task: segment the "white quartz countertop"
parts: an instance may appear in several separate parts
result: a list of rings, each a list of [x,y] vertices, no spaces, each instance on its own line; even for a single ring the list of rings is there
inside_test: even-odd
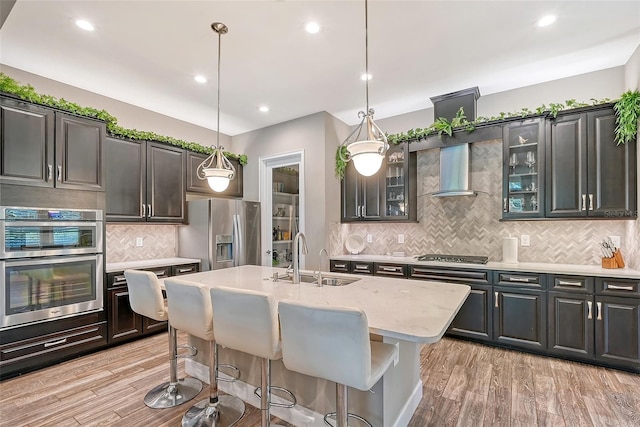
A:
[[[167,258],[151,259],[114,263],[106,263],[105,268],[106,273],[122,271],[129,269],[152,268],[157,267],[179,265],[195,263],[200,263],[201,259],[183,258],[174,257],[176,258]]]
[[[548,263],[521,262],[517,263],[489,262],[486,264],[452,263],[429,261],[419,261],[413,256],[398,257],[394,256],[376,255],[342,255],[330,257],[333,260],[344,260],[374,262],[382,262],[440,267],[448,267],[468,269],[493,270],[545,273],[620,278],[640,279],[640,271],[628,268],[616,269],[606,269],[596,265],[560,264]]]
[[[291,299],[310,304],[359,308],[366,313],[371,333],[412,342],[429,343],[438,341],[442,336],[462,305],[470,291],[470,287],[465,285],[413,280],[363,276],[357,281],[344,286],[328,286],[318,287],[314,284],[306,283],[296,284],[286,281],[273,282],[272,278],[274,271],[284,275],[285,269],[281,268],[254,266],[243,266],[232,268],[189,274],[163,280],[186,280],[203,284],[209,287],[219,286],[260,291],[272,294],[278,300]],[[329,276],[353,278],[353,275],[334,273]]]

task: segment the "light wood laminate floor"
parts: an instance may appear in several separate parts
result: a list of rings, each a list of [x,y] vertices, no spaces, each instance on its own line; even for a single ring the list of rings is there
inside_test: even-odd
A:
[[[423,398],[409,426],[536,426],[640,426],[640,375],[485,346],[453,339],[445,338],[436,344],[425,346],[422,351]],[[193,403],[207,397],[207,388],[194,400],[176,408],[161,410],[148,409],[143,403],[143,397],[150,388],[168,379],[167,335],[160,334],[155,336],[106,350],[5,381],[0,383],[0,426],[179,426],[183,412]],[[255,426],[260,424],[260,412],[247,404],[247,412],[238,426]],[[183,361],[179,361],[180,375],[184,376]],[[180,341],[185,342],[185,335],[179,334]],[[274,418],[273,422],[289,425]]]

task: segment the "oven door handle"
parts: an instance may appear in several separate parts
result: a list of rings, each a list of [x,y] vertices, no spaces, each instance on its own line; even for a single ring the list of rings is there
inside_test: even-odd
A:
[[[50,257],[32,258],[26,259],[22,258],[8,259],[0,261],[0,263],[5,263],[6,267],[23,266],[43,265],[50,264],[65,264],[74,261],[82,262],[83,261],[95,261],[102,254],[95,254],[90,256],[76,255],[60,256]]]

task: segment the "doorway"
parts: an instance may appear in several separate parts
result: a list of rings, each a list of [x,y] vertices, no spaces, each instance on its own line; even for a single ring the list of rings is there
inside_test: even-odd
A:
[[[259,162],[260,190],[260,200],[262,207],[262,248],[264,248],[262,255],[262,265],[269,266],[288,267],[291,263],[294,237],[297,232],[305,230],[304,211],[304,150],[290,153],[260,157]],[[304,256],[300,257],[300,267],[304,268]]]

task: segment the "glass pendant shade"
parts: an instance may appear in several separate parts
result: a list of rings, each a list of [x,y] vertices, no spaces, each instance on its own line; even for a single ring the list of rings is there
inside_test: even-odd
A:
[[[368,140],[351,143],[347,148],[356,169],[362,176],[370,176],[376,173],[380,168],[382,163],[383,157],[380,153],[383,148],[383,143],[380,141],[373,141]]]
[[[211,176],[207,177],[207,178],[209,186],[215,191],[218,192],[222,192],[228,188],[230,181],[229,177]]]

